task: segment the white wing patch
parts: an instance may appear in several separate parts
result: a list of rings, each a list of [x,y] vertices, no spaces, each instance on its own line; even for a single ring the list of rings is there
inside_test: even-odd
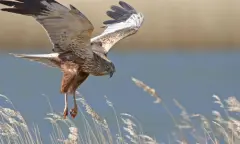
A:
[[[108,24],[105,26],[107,27],[102,34],[91,39],[91,42],[99,42],[99,40],[102,44],[103,49],[104,47],[104,52],[107,54],[112,47],[114,45],[119,41],[131,35],[136,33],[142,25],[144,20],[144,16],[140,13],[134,13],[126,20],[118,23]]]
[[[143,15],[140,13],[136,14],[132,14],[130,18],[128,19],[127,20],[127,21],[114,24],[111,24],[107,25],[107,29],[105,30],[104,31],[104,32],[99,36],[104,35],[115,32],[120,30],[127,29],[127,28],[136,30],[136,31],[141,27],[143,20],[144,16],[143,18]]]
[[[59,57],[58,59],[59,54],[58,53],[42,54],[14,54],[10,53],[10,54],[15,56],[16,57],[27,59],[31,61],[35,61],[48,66],[53,67],[59,67],[60,61]]]

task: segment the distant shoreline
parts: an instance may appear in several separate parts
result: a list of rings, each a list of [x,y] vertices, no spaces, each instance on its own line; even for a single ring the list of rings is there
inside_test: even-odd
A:
[[[236,0],[229,1],[223,0],[214,0],[210,1],[206,0],[197,1],[183,0],[172,0],[168,1],[160,0],[142,1],[140,2],[136,0],[125,0],[145,15],[145,21],[143,26],[137,34],[120,42],[117,47],[145,48],[172,49],[184,48],[187,49],[203,49],[201,48],[216,49],[236,48],[240,47],[240,8],[239,10],[240,1]],[[1,21],[0,22],[0,47],[6,50],[24,49],[28,47],[35,49],[46,47],[51,47],[51,44],[42,28],[33,18],[0,12]],[[102,32],[100,28],[103,20],[107,18],[105,11],[113,4],[117,4],[117,1],[107,0],[95,0],[89,1],[79,0],[81,1],[71,0],[68,2],[61,0],[60,1],[67,5],[68,3],[74,5],[79,9],[91,20],[95,27],[94,36]]]

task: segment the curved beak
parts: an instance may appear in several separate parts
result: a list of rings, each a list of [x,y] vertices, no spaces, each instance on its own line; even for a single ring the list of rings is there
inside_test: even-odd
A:
[[[114,71],[109,74],[109,78],[111,78],[113,76],[114,72]]]
[[[115,67],[113,63],[111,63],[112,65],[111,70],[109,74],[110,78],[109,76],[110,79],[116,71],[115,68]]]

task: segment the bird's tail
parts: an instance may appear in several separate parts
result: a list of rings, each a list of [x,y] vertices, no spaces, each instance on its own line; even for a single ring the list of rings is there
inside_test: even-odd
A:
[[[10,53],[10,54],[15,56],[16,57],[27,59],[31,61],[35,61],[48,66],[53,67],[60,67],[60,59],[58,57],[59,54],[58,53],[42,54],[16,54]]]

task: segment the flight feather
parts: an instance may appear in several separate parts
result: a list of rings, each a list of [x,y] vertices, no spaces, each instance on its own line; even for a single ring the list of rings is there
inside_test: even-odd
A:
[[[144,18],[143,14],[142,14],[138,12],[131,6],[125,2],[121,1],[119,1],[119,2],[120,7],[115,5],[111,6],[111,12],[110,10],[106,12],[107,15],[113,19],[104,21],[103,23],[106,27],[102,34],[99,35],[91,39],[92,44],[93,43],[101,43],[101,46],[102,50],[98,50],[93,48],[93,51],[103,51],[106,55],[109,51],[116,43],[125,38],[136,33],[142,25]]]

